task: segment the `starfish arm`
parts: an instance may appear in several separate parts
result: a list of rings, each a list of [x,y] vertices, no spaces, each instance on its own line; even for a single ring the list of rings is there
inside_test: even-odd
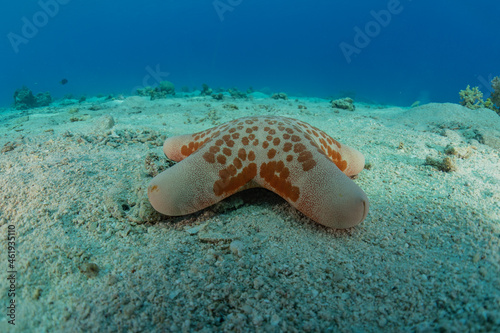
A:
[[[363,170],[365,163],[365,159],[362,153],[355,149],[351,147],[342,144],[339,150],[339,154],[347,161],[347,166],[343,173],[350,177],[357,175]]]
[[[234,193],[237,190],[221,194],[217,196],[214,192],[214,184],[218,178],[218,171],[216,165],[205,162],[199,154],[193,154],[187,158],[181,163],[176,164],[158,175],[150,182],[148,189],[148,197],[154,209],[163,214],[171,216],[179,216],[193,213],[212,205]]]
[[[323,156],[315,159],[315,167],[305,173],[300,166],[290,164],[279,172],[267,173],[262,170],[257,181],[260,185],[280,195],[294,207],[313,220],[327,227],[339,229],[349,228],[358,224],[366,217],[369,207],[369,201],[364,191],[338,168]],[[284,178],[283,173],[289,176]],[[278,165],[275,169],[281,169]]]
[[[175,136],[166,139],[163,146],[163,151],[168,158],[174,161],[178,162],[186,158],[203,147],[205,143],[220,135],[220,131],[227,129],[228,124],[222,124],[222,125],[199,132],[192,134]]]
[[[344,144],[342,144],[321,130],[302,121],[296,121],[296,128],[302,130],[312,144],[316,145],[318,147],[319,151],[326,155],[337,167],[349,177],[357,175],[363,170],[365,162],[364,155],[357,150]]]
[[[211,141],[188,156],[181,162],[169,168],[154,178],[148,188],[148,197],[153,207],[162,214],[175,216],[189,214],[200,210],[218,202],[239,191],[258,186],[252,181],[257,172],[257,166],[252,155],[248,157],[240,150],[233,150],[234,142],[230,137],[216,132]],[[177,147],[181,144],[185,144],[187,136],[169,138],[164,145],[164,150],[169,152],[181,151]],[[176,155],[166,155],[170,158]]]
[[[171,160],[178,162],[182,161],[190,155],[199,148],[200,144],[198,143],[195,150],[194,143],[192,135],[182,135],[178,136],[171,137],[166,139],[163,146],[163,151],[166,156]],[[191,144],[191,150],[189,147]]]
[[[369,202],[367,197],[363,190],[347,176],[330,163],[324,165],[324,174],[318,172],[308,177],[307,181],[302,188],[302,197],[295,203],[291,203],[295,208],[302,212],[313,220],[327,227],[339,229],[350,228],[360,223],[366,218],[369,208]]]

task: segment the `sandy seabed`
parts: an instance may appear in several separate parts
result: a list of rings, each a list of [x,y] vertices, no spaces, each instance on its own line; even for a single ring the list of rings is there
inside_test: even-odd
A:
[[[6,110],[0,114],[0,255],[1,332],[319,332],[500,332],[500,117],[489,109],[470,110],[456,104],[429,104],[414,108],[381,107],[359,104],[354,112],[333,109],[327,100],[311,99],[274,100],[267,98],[217,101],[209,97],[180,97],[152,101],[137,96],[121,100],[90,99],[85,102],[20,112]],[[248,190],[197,213],[181,217],[166,217],[152,210],[145,192],[152,175],[167,164],[160,148],[165,137],[196,132],[233,119],[253,115],[281,115],[305,121],[364,153],[369,166],[354,180],[370,198],[370,211],[364,223],[347,230],[328,230],[305,217],[277,195],[261,189]],[[15,297],[9,297],[8,228],[15,228]],[[440,161],[448,156],[457,170],[446,173],[425,162],[428,157]],[[15,298],[15,326],[9,325],[6,306]]]

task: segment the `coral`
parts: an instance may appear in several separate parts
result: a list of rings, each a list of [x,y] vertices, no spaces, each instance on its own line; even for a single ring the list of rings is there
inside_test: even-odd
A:
[[[496,109],[495,111],[500,114],[500,76],[496,76],[491,82],[492,87],[493,91],[491,94],[491,101],[494,106]]]
[[[481,91],[480,91],[478,87],[473,87],[472,90],[468,84],[466,88],[467,89],[459,91],[459,95],[461,100],[460,104],[470,109],[476,109],[483,108],[484,106],[483,95]]]
[[[139,96],[150,96],[152,91],[154,89],[148,86],[147,87],[141,88],[136,91]]]
[[[151,100],[166,98],[168,94],[169,95],[175,95],[175,88],[174,84],[168,81],[162,81],[157,88],[146,87],[139,89],[137,89],[137,94],[140,96],[149,96]]]
[[[213,96],[211,97],[217,100],[223,100],[224,95],[221,93],[216,93],[218,94],[214,94],[210,95]]]
[[[449,157],[444,157],[443,159],[435,158],[428,156],[427,155],[424,165],[427,165],[432,166],[441,171],[445,172],[449,172],[456,171],[457,169],[455,159],[453,159]]]
[[[38,107],[44,106],[48,106],[52,101],[51,95],[47,92],[43,93],[39,93],[35,96],[30,89],[25,86],[21,88],[16,90],[14,94],[14,105],[16,109],[21,110],[25,110]]]
[[[353,99],[348,97],[344,98],[331,101],[332,108],[342,109],[350,111],[354,111],[355,109],[355,107],[353,103]]]
[[[28,89],[25,85],[21,88],[16,90],[14,94],[14,104],[16,108],[20,110],[24,110],[36,107],[36,101],[35,97],[30,89]]]
[[[231,110],[237,110],[239,109],[237,105],[233,104],[229,104],[231,103],[228,104],[224,104],[223,107],[224,109]]]
[[[461,90],[459,93],[461,100],[460,104],[470,109],[488,108],[494,111],[500,115],[500,77],[496,77],[491,81],[493,91],[490,98],[486,99],[486,101],[483,100],[483,94],[478,87],[473,87],[472,90],[468,84],[465,90]]]
[[[37,107],[44,106],[49,106],[52,101],[52,98],[49,92],[44,92],[46,93],[38,93],[35,97],[36,101],[36,105]]]
[[[175,88],[174,84],[169,81],[162,81],[161,83],[160,81],[159,87],[156,89],[160,92],[170,95],[175,95]]]
[[[211,95],[213,91],[207,84],[203,83],[202,86],[202,90],[200,94],[202,96],[207,96]]]
[[[228,92],[233,98],[245,98],[248,96],[245,93],[240,91],[236,88],[230,88],[229,87]]]
[[[287,100],[288,98],[287,94],[282,92],[280,93],[276,93],[271,96],[272,99],[276,99],[276,100],[280,99]]]

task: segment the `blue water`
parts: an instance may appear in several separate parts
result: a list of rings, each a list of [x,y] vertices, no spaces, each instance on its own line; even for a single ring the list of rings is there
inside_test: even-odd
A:
[[[251,85],[254,89],[274,92],[283,91],[290,95],[328,97],[345,94],[356,95],[355,100],[408,106],[416,100],[424,102],[458,102],[458,91],[467,85],[478,86],[489,96],[486,81],[500,74],[500,2],[495,0],[481,1],[383,0],[334,1],[330,0],[305,1],[223,0],[155,0],[145,1],[49,0],[35,1],[19,0],[4,3],[0,16],[0,106],[7,107],[12,104],[14,91],[25,84],[35,93],[49,91],[56,99],[70,93],[76,96],[114,93],[131,94],[138,87],[157,84],[158,80],[166,79],[174,83],[179,91],[182,86],[200,87],[203,82],[215,87],[237,87],[244,91]],[[60,85],[61,78],[68,78],[68,84]]]

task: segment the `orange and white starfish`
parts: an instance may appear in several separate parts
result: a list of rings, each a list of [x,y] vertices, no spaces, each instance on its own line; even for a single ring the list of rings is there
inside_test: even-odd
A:
[[[239,191],[255,187],[262,187],[275,192],[308,217],[321,224],[333,228],[347,228],[358,224],[366,217],[369,207],[368,198],[361,188],[349,178],[359,173],[364,168],[364,157],[360,152],[338,142],[319,129],[299,120],[275,116],[257,116],[237,119],[213,128],[190,135],[175,136],[166,140],[163,147],[164,152],[168,158],[180,162],[161,173],[152,180],[148,188],[148,197],[153,207],[162,214],[175,216],[193,213],[220,201]]]

